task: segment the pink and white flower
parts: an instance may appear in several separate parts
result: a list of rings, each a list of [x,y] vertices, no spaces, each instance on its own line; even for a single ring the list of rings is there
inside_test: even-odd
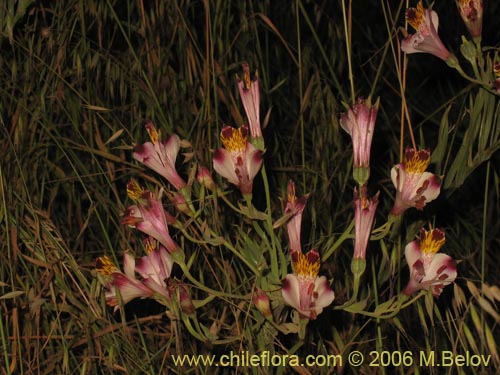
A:
[[[261,167],[263,162],[261,152],[248,142],[248,127],[244,126],[237,129],[226,125],[221,132],[221,141],[224,147],[216,150],[213,157],[214,170],[231,183],[238,186],[243,195],[247,196],[252,194],[253,181]]]
[[[171,299],[171,294],[167,288],[167,279],[169,279],[174,262],[172,257],[162,245],[157,245],[155,239],[154,241],[151,237],[146,240],[146,249],[147,255],[136,260],[135,270],[143,279],[143,283],[156,293],[156,298],[161,300],[162,299],[168,303]]]
[[[167,219],[171,217],[164,209],[160,200],[149,191],[145,190],[139,190],[137,183],[132,179],[127,186],[128,196],[136,200],[136,204],[128,207],[125,211],[122,223],[131,226],[156,239],[172,254],[180,249],[170,236],[168,228],[168,223]]]
[[[405,15],[408,23],[416,30],[416,34],[410,34],[402,41],[401,46],[402,51],[409,53],[430,53],[440,58],[445,61],[449,59],[451,55],[442,42],[438,34],[438,30],[439,18],[437,13],[433,10],[424,8],[422,1],[419,1],[416,8],[408,8]]]
[[[354,194],[355,214],[355,235],[354,254],[353,258],[358,259],[366,259],[366,252],[377,207],[379,202],[378,200],[379,192],[374,196],[371,199],[366,197],[366,186],[363,186],[359,195],[356,189]]]
[[[408,284],[403,293],[409,295],[422,289],[431,290],[435,297],[439,297],[444,287],[452,283],[457,276],[456,261],[449,256],[438,252],[445,242],[445,233],[439,229],[431,229],[428,231],[421,229],[420,238],[409,243],[405,249],[405,255],[410,271],[410,279]]]
[[[290,247],[290,253],[302,252],[301,243],[301,230],[302,214],[305,207],[308,195],[305,195],[300,197],[296,197],[294,181],[290,180],[287,187],[287,202],[285,208],[285,216],[291,216],[287,224],[287,231]]]
[[[322,313],[323,309],[332,303],[335,296],[329,285],[325,276],[318,276],[320,265],[319,254],[317,250],[312,250],[307,253],[297,252],[292,253],[292,261],[294,272],[287,275],[283,281],[282,291],[282,295],[285,302],[297,310],[301,316],[311,319],[315,319],[318,315]]]
[[[121,301],[125,304],[136,298],[151,298],[155,292],[135,277],[135,259],[129,253],[125,253],[123,260],[124,272],[120,271],[108,256],[99,257],[96,261],[96,271],[104,278],[106,289],[105,295],[106,303],[110,306],[115,307],[115,312],[118,308],[118,302],[117,289],[121,297]]]
[[[154,298],[164,305],[168,306],[171,301],[171,292],[168,288],[167,282],[169,279],[173,265],[173,261],[172,257],[163,246],[159,245],[150,237],[145,242],[147,255],[136,260],[133,256],[128,253],[124,254],[123,262],[124,272],[114,265],[110,258],[106,256],[101,257],[96,260],[96,270],[103,277],[106,288],[105,297],[108,305],[118,308],[118,300],[117,291],[119,292],[123,305],[136,298]],[[136,278],[136,272],[140,275],[142,279]]]
[[[250,71],[248,63],[242,63],[243,73],[243,80],[239,79],[237,84],[240,95],[248,120],[252,139],[261,139],[263,138],[260,121],[260,100],[259,81],[256,74],[254,81],[250,79]]]
[[[482,33],[483,6],[483,0],[456,0],[457,5],[459,9],[460,14],[468,30],[472,37],[480,37]]]
[[[358,182],[361,186],[368,180],[370,163],[370,153],[378,107],[379,100],[372,106],[370,101],[359,98],[357,102],[350,107],[347,112],[342,114],[340,118],[340,126],[350,135],[352,139],[354,159],[354,169],[362,169],[366,171]]]
[[[430,162],[430,152],[427,150],[416,150],[412,148],[406,148],[404,161],[393,167],[391,171],[391,178],[396,190],[396,196],[394,205],[390,213],[399,217],[408,208],[413,207],[422,210],[425,205],[439,196],[441,186],[438,177],[426,170]]]
[[[143,144],[136,146],[133,156],[136,160],[144,164],[148,167],[161,175],[178,190],[186,187],[186,184],[176,171],[175,163],[180,147],[181,142],[179,136],[173,134],[164,141],[159,141],[159,135],[153,123],[150,120],[145,126],[150,138],[151,142],[147,142]]]

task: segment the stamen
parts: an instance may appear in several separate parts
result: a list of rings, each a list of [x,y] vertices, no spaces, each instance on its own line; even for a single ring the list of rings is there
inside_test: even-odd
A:
[[[248,132],[247,128],[243,126],[237,129],[227,126],[222,129],[221,134],[221,141],[224,146],[228,151],[232,152],[239,151],[243,151],[246,149],[247,141],[247,132]]]
[[[445,242],[445,235],[443,231],[439,229],[432,229],[429,231],[421,230],[420,246],[421,250],[424,254],[434,254],[438,252]]]
[[[148,133],[151,141],[153,144],[153,145],[157,143],[159,138],[159,134],[156,129],[152,121],[148,121],[145,126]]]
[[[416,8],[408,8],[405,14],[405,17],[407,21],[414,29],[418,31],[419,28],[422,23],[424,23],[424,10],[422,1],[419,1]]]
[[[294,203],[296,198],[295,187],[293,181],[290,181],[288,185],[287,193],[288,197],[288,202],[293,204]]]
[[[319,272],[320,266],[320,261],[319,256],[315,257],[313,253],[311,257],[311,252],[318,253],[314,250],[312,250],[306,254],[300,253],[302,252],[297,253],[293,260],[294,271],[298,275],[309,277],[316,278]]]
[[[128,197],[134,200],[138,200],[144,192],[144,190],[135,179],[131,179],[127,184],[127,193]]]
[[[251,88],[251,83],[250,72],[248,64],[243,64],[243,81],[245,90],[250,90]]]
[[[145,253],[149,255],[150,253],[158,247],[158,241],[151,237],[149,237],[144,240]]]
[[[113,274],[115,272],[119,271],[112,261],[107,255],[97,258],[96,263],[96,269],[101,275],[105,276],[109,276]]]
[[[427,168],[430,163],[430,152],[427,150],[421,150],[417,151],[412,148],[407,148],[405,152],[405,171],[412,173],[421,174],[426,171]]]

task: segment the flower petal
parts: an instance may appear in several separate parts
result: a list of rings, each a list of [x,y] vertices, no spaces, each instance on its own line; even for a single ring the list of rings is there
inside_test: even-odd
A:
[[[224,149],[218,149],[214,151],[213,162],[214,169],[218,174],[225,178],[231,183],[235,185],[239,185],[239,179],[236,173],[236,168],[232,159],[230,152]]]
[[[297,310],[300,310],[300,292],[299,281],[297,275],[293,274],[288,274],[283,281],[282,291],[282,295],[285,303],[291,306]]]

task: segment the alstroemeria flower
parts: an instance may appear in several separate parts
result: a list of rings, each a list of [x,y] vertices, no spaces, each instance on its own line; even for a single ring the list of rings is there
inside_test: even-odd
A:
[[[424,9],[422,1],[419,1],[416,8],[408,8],[405,15],[408,23],[416,30],[416,34],[411,34],[404,39],[401,43],[401,49],[407,53],[418,53],[420,52],[433,54],[446,62],[451,55],[442,42],[438,34],[438,27],[439,21],[437,13],[430,9]]]
[[[429,202],[437,198],[440,192],[440,183],[438,178],[433,173],[425,172],[430,162],[430,152],[427,150],[416,150],[412,148],[406,148],[404,161],[393,167],[391,171],[391,178],[396,190],[396,196],[394,205],[390,213],[397,216],[402,214],[407,209],[411,207],[415,207],[420,210]]]
[[[147,142],[143,144],[136,146],[133,155],[134,159],[144,164],[148,167],[161,175],[178,190],[184,188],[186,184],[176,171],[175,163],[180,147],[180,138],[175,134],[172,135],[164,141],[159,141],[159,135],[151,120],[145,126],[152,142]]]
[[[237,84],[241,99],[248,119],[252,140],[256,140],[263,143],[262,137],[263,138],[260,121],[260,100],[259,83],[257,75],[256,75],[254,80],[251,80],[249,66],[246,62],[242,64],[243,72],[243,80],[239,79]]]
[[[347,112],[342,114],[340,118],[340,126],[351,136],[353,146],[355,178],[359,185],[364,185],[367,181],[369,176],[370,158],[371,147],[378,107],[379,100],[372,106],[370,101],[359,98],[357,102],[350,107]],[[365,173],[360,173],[361,171]]]
[[[286,303],[296,309],[302,316],[310,319],[314,319],[322,312],[324,308],[332,303],[335,296],[329,285],[325,276],[318,276],[320,265],[319,253],[315,250],[311,250],[306,254],[299,252],[292,253],[292,261],[294,272],[287,275],[283,281],[282,291],[282,295]]]
[[[456,261],[446,254],[437,253],[443,245],[445,241],[445,235],[443,231],[439,229],[431,229],[428,231],[421,229],[420,238],[409,243],[405,249],[405,255],[410,271],[410,279],[408,284],[403,293],[409,295],[421,289],[432,290],[433,296],[438,297],[441,293],[443,288],[453,282],[457,276]]]
[[[362,186],[360,195],[356,189],[354,194],[355,214],[355,235],[354,254],[353,258],[358,259],[366,259],[366,252],[376,211],[379,201],[378,202],[379,192],[376,193],[371,199],[366,197],[366,186]]]
[[[136,204],[129,207],[125,210],[122,223],[131,226],[156,239],[172,254],[180,249],[170,236],[168,229],[168,223],[167,219],[170,215],[166,213],[160,200],[151,192],[147,190],[140,190],[136,182],[132,179],[127,186],[127,190],[129,197],[136,200]]]
[[[121,301],[125,304],[136,298],[149,298],[154,295],[154,291],[136,278],[134,273],[135,265],[135,259],[128,253],[124,254],[123,262],[124,272],[120,271],[108,256],[99,257],[96,261],[96,270],[104,279],[106,286],[105,298],[108,305],[115,307],[115,312],[118,308],[118,298],[116,293],[117,289],[120,293]]]
[[[297,197],[296,198],[294,181],[290,180],[287,187],[287,201],[284,212],[286,216],[290,215],[291,216],[287,224],[287,232],[289,240],[290,248],[291,253],[297,252],[302,253],[301,244],[301,230],[302,214],[305,207],[308,195]]]
[[[157,242],[150,237],[146,241],[146,249],[147,255],[136,260],[135,271],[141,275],[143,279],[143,283],[156,293],[160,298],[164,299],[164,304],[170,302],[171,296],[168,290],[166,281],[170,276],[174,261],[164,246],[154,243]]]
[[[459,9],[460,14],[468,30],[472,37],[477,37],[481,36],[482,32],[483,6],[483,0],[456,0],[457,5]]]
[[[221,132],[221,142],[225,148],[218,149],[214,152],[213,161],[214,168],[217,173],[229,180],[229,182],[239,187],[243,195],[251,195],[254,179],[261,167],[263,162],[261,152],[248,142],[248,129],[245,125],[237,129],[226,125]]]

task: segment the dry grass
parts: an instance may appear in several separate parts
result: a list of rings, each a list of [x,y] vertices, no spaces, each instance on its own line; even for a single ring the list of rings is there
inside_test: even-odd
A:
[[[352,18],[341,2],[301,1],[292,2],[129,1],[23,1],[0,6],[0,151],[0,374],[139,374],[286,373],[441,374],[443,369],[418,366],[387,368],[322,367],[232,368],[174,365],[171,354],[222,354],[241,351],[297,354],[302,358],[309,354],[347,354],[352,351],[412,351],[429,350],[492,355],[489,367],[446,368],[446,374],[493,374],[500,364],[498,354],[500,281],[495,253],[500,244],[499,159],[500,120],[498,98],[468,83],[436,57],[422,54],[409,57],[405,95],[401,94],[398,26],[403,26],[403,9],[374,1],[352,4]],[[225,202],[193,183],[193,203],[201,212],[197,221],[165,205],[183,224],[171,232],[184,251],[189,275],[175,265],[173,277],[186,283],[197,308],[195,316],[170,319],[161,305],[151,300],[136,300],[114,311],[107,306],[95,269],[95,258],[107,254],[119,264],[127,248],[140,255],[141,235],[120,224],[122,212],[131,203],[126,194],[126,182],[133,176],[153,190],[170,186],[131,159],[133,146],[146,140],[143,122],[150,118],[165,135],[175,132],[190,143],[177,167],[186,180],[198,164],[211,167],[213,150],[220,146],[218,135],[224,123],[239,127],[246,119],[234,82],[244,60],[258,71],[261,87],[261,110],[266,142],[265,172],[255,180],[254,205],[266,214],[265,220],[251,220],[235,213]],[[351,141],[339,126],[339,115],[353,97],[370,95],[381,98],[373,147],[370,192],[382,191],[375,226],[385,223],[394,198],[389,169],[400,160],[400,148],[411,143],[407,125],[401,118],[401,97],[405,97],[417,145],[434,149],[431,169],[444,176],[442,195],[422,212],[409,211],[395,236],[371,242],[360,297],[366,306],[342,307],[352,294],[351,255],[352,193],[353,189]],[[331,307],[309,324],[303,341],[292,330],[291,309],[281,302],[280,281],[291,269],[285,230],[271,227],[282,214],[288,179],[296,180],[298,195],[310,193],[302,229],[303,248],[318,248],[323,255],[321,273],[329,279],[337,297]],[[447,230],[446,252],[459,261],[457,281],[436,300],[424,294],[389,319],[384,313],[408,280],[403,248],[429,221]],[[441,17],[440,32],[459,56],[459,35],[466,33],[454,8],[435,3]],[[250,301],[256,287],[266,286],[273,303],[274,324],[264,319]],[[492,26],[499,5],[489,1],[485,14],[483,45],[496,45],[500,36]],[[222,179],[215,179],[228,193],[227,200],[237,206],[240,194]],[[203,231],[209,227],[227,243],[208,240]],[[210,328],[218,330],[217,340],[210,336]]]

